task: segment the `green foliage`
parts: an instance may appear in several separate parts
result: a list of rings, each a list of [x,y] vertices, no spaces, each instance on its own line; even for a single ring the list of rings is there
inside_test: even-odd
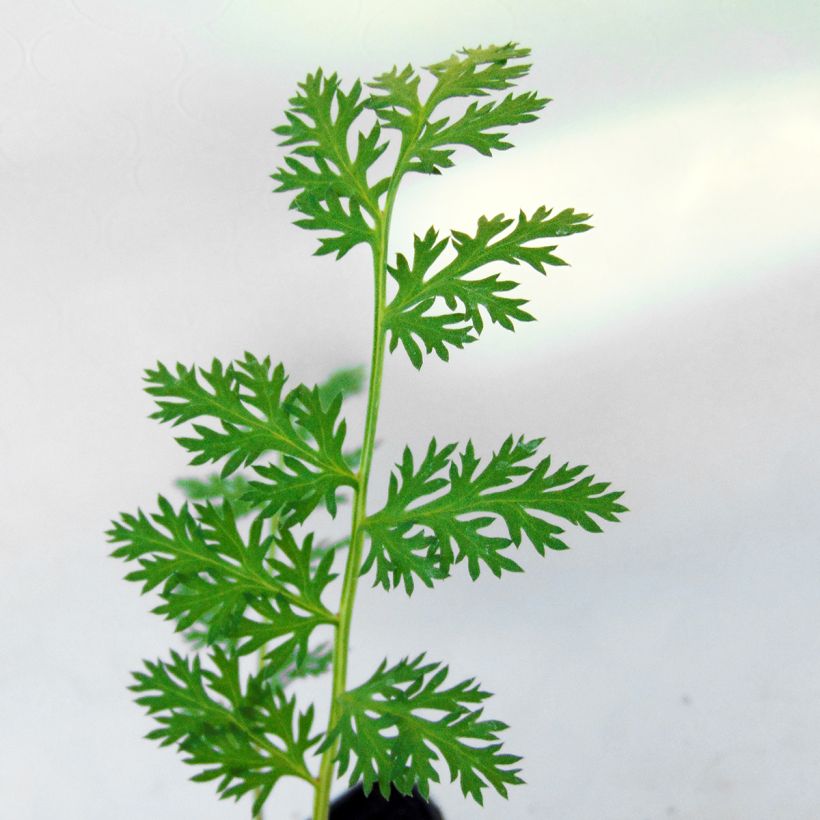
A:
[[[252,491],[250,478],[243,474],[234,473],[228,476],[211,474],[205,480],[194,477],[179,479],[176,483],[189,499],[195,501],[229,501],[237,518],[248,515],[260,506],[264,507],[268,516],[287,508],[286,501],[295,497],[296,504],[292,511],[296,512],[296,519],[303,518],[310,512],[295,486],[289,488],[257,482]],[[343,398],[360,392],[363,384],[363,369],[358,367],[336,369],[323,383],[318,385],[319,398],[323,411],[327,411],[339,397]],[[322,494],[322,478],[308,485],[308,495],[311,501]],[[306,477],[309,471],[298,459],[290,459],[291,471]],[[325,498],[335,516],[337,495],[328,492],[329,486],[325,488]],[[343,454],[350,469],[356,465],[359,451]],[[293,419],[295,432],[308,440],[310,435],[298,425],[298,414]],[[287,471],[278,471],[286,485],[292,477]],[[283,404],[284,411],[289,412],[294,405]],[[334,483],[325,478],[324,483],[328,485]],[[280,506],[276,505],[277,496],[280,500]],[[256,469],[265,471],[265,466]]]
[[[530,66],[519,61],[529,56],[529,51],[511,43],[500,47],[465,49],[446,60],[426,67],[436,83],[425,101],[419,97],[420,78],[410,65],[399,72],[396,68],[377,77],[370,86],[376,91],[369,102],[384,126],[400,131],[406,153],[407,171],[436,174],[453,165],[452,156],[456,146],[467,146],[486,156],[511,147],[504,129],[518,124],[532,122],[548,101],[533,92],[506,96],[480,105],[478,101],[471,102],[459,117],[435,116],[439,107],[449,99],[467,97],[485,98],[490,94],[508,89],[528,73]]]
[[[178,630],[185,630],[198,623],[207,623],[207,643],[228,639],[239,641],[238,650],[243,655],[272,640],[281,640],[272,656],[285,661],[296,650],[300,658],[307,651],[307,641],[317,625],[334,623],[335,617],[322,603],[321,594],[335,576],[330,571],[334,553],[328,551],[317,567],[312,564],[313,537],[309,534],[300,547],[287,529],[276,541],[287,561],[266,559],[274,537],[262,535],[263,517],[257,516],[251,526],[247,541],[240,533],[229,502],[217,507],[209,503],[195,506],[196,516],[186,504],[177,512],[166,499],[159,497],[160,512],[149,516],[139,510],[136,515],[124,514],[108,533],[112,542],[118,545],[112,556],[139,563],[139,568],[126,575],[127,580],[141,583],[143,592],[158,589],[162,602],[153,611],[175,622]]]
[[[501,214],[489,219],[481,216],[474,236],[453,230],[450,237],[441,240],[433,227],[423,237],[415,236],[412,263],[399,253],[395,266],[387,269],[398,285],[398,291],[386,310],[385,323],[391,335],[390,346],[391,352],[401,343],[415,367],[420,368],[424,360],[417,338],[424,346],[427,353],[433,352],[446,362],[449,358],[448,346],[459,348],[475,340],[484,328],[483,312],[493,322],[508,330],[514,330],[514,323],[534,321],[534,317],[522,308],[527,300],[506,296],[519,285],[496,274],[477,279],[467,279],[468,275],[489,264],[502,263],[518,264],[522,262],[543,274],[547,266],[566,265],[564,261],[553,254],[558,245],[531,245],[539,240],[560,237],[589,230],[588,215],[567,209],[554,216],[546,207],[540,207],[528,218],[522,210],[515,223]],[[451,240],[455,253],[454,258],[431,275],[430,271]]]
[[[326,738],[324,748],[337,747],[336,757],[341,774],[350,769],[351,785],[361,780],[367,794],[376,783],[386,798],[392,787],[408,795],[416,785],[423,796],[429,797],[429,784],[441,780],[434,764],[440,761],[447,765],[451,780],[458,780],[463,793],[482,803],[482,791],[489,785],[505,797],[508,785],[523,783],[516,768],[511,768],[521,758],[500,752],[498,733],[508,727],[501,722],[482,719],[483,709],[477,706],[491,696],[470,679],[444,689],[448,668],[438,663],[424,663],[423,655],[411,661],[406,658],[389,669],[384,661],[366,683],[341,695],[341,717]]]
[[[189,428],[178,440],[196,465],[221,464],[221,475],[178,482],[191,501],[178,508],[160,496],[158,513],[123,514],[109,532],[115,556],[133,565],[127,578],[160,598],[153,611],[173,622],[201,654],[191,659],[173,653],[169,662],[147,662],[133,689],[159,726],[148,736],[179,747],[187,762],[201,769],[195,779],[216,781],[220,796],[238,798],[252,790],[256,817],[278,779],[290,775],[316,787],[313,820],[326,820],[334,770],[382,791],[428,792],[444,770],[479,804],[488,788],[506,797],[508,786],[520,783],[516,756],[503,752],[499,735],[505,724],[483,718],[482,705],[489,695],[471,680],[449,686],[446,667],[418,658],[381,666],[365,684],[350,690],[345,682],[352,612],[359,577],[372,570],[376,584],[412,592],[417,582],[431,587],[463,562],[473,580],[485,569],[497,576],[522,571],[511,550],[529,541],[539,553],[564,549],[567,523],[593,533],[625,511],[618,493],[579,466],[556,466],[536,453],[542,440],[509,437],[492,456],[480,458],[469,440],[464,448],[432,441],[418,464],[408,447],[390,480],[385,507],[369,514],[366,496],[375,445],[385,351],[402,348],[417,369],[431,353],[446,361],[452,352],[478,340],[490,322],[510,331],[534,319],[507,269],[522,265],[539,273],[564,264],[557,241],[590,229],[588,213],[540,206],[528,214],[481,216],[473,231],[428,229],[414,238],[412,255],[390,255],[391,216],[403,177],[411,173],[437,175],[451,166],[460,147],[488,156],[511,147],[509,129],[535,120],[548,101],[533,91],[512,89],[529,74],[529,50],[512,44],[465,49],[427,67],[423,76],[409,65],[345,87],[338,76],[317,69],[301,83],[276,131],[288,152],[273,178],[298,214],[296,225],[319,233],[317,254],[341,257],[362,244],[370,250],[375,278],[372,361],[362,447],[348,445],[341,407],[344,396],[362,389],[361,369],[338,371],[320,386],[286,388],[285,366],[252,355],[206,368],[158,365],[146,373],[146,390],[158,404],[153,419]],[[324,673],[334,666],[328,728],[312,735],[313,707],[301,713],[283,691],[295,681]],[[320,508],[337,517],[340,503],[352,495],[350,536],[329,545],[301,528]],[[257,670],[249,674],[244,656],[257,653]],[[317,777],[311,773],[312,755],[322,755]],[[333,563],[344,550],[344,573]],[[333,633],[330,643],[316,633]]]
[[[361,571],[365,572],[376,565],[376,582],[387,588],[403,582],[408,593],[412,592],[414,576],[427,585],[447,575],[450,565],[466,560],[471,578],[478,578],[483,563],[496,577],[506,571],[519,572],[522,568],[504,552],[511,545],[519,546],[525,537],[542,556],[547,548],[560,551],[568,547],[560,537],[564,528],[537,513],[561,519],[592,533],[602,531],[595,518],[614,522],[626,508],[617,501],[623,493],[607,491],[610,485],[583,474],[587,466],[570,467],[567,463],[551,471],[550,456],[528,465],[543,440],[515,439],[510,435],[482,468],[471,441],[455,459],[455,443],[439,448],[434,438],[417,469],[410,448],[406,448],[397,473],[391,474],[386,507],[369,517],[365,525],[371,537],[371,550]],[[485,530],[500,521],[506,529],[505,536],[491,535]]]
[[[243,686],[237,657],[215,647],[210,656],[212,668],[203,667],[199,656],[192,660],[172,652],[170,661],[145,662],[143,671],[134,672],[135,684],[130,688],[139,696],[135,699],[160,724],[146,736],[163,745],[177,744],[186,762],[202,770],[192,778],[196,781],[217,781],[219,797],[237,799],[252,790],[258,792],[252,812],[257,813],[279,779],[290,776],[313,782],[304,757],[320,738],[312,735],[313,706],[303,713],[297,713],[294,697],[287,698],[279,691],[272,692],[259,674],[247,677]]]
[[[225,460],[221,476],[227,477],[241,467],[251,464],[268,452],[280,453],[283,459],[283,469],[256,468],[268,481],[254,483],[254,495],[242,497],[256,506],[267,500],[267,516],[276,511],[295,516],[300,522],[322,501],[335,514],[337,489],[345,486],[356,487],[356,481],[343,452],[347,423],[338,419],[342,401],[340,392],[326,407],[318,386],[310,389],[301,384],[283,396],[286,377],[283,365],[272,366],[269,359],[258,360],[249,353],[244,358],[226,366],[215,359],[209,371],[177,364],[175,374],[161,364],[146,373],[147,393],[159,398],[158,409],[151,417],[176,425],[204,417],[218,421],[222,428],[196,424],[192,425],[196,435],[177,438],[178,442],[195,457],[190,461],[194,465]]]
[[[272,177],[280,184],[276,191],[297,191],[291,206],[304,215],[295,224],[308,229],[334,232],[339,235],[320,239],[319,255],[335,253],[339,259],[359,243],[372,244],[376,241],[372,221],[379,212],[378,198],[387,185],[384,179],[371,188],[366,175],[387,147],[387,142],[379,143],[380,127],[375,124],[367,133],[356,131],[357,148],[352,156],[348,146],[351,128],[365,108],[366,102],[361,83],[357,81],[348,93],[342,92],[338,75],[325,76],[321,69],[299,84],[299,93],[290,100],[291,109],[286,112],[287,122],[274,130],[285,138],[281,144],[295,147],[285,161],[286,167],[278,170]],[[314,161],[313,168],[304,161],[308,158]]]

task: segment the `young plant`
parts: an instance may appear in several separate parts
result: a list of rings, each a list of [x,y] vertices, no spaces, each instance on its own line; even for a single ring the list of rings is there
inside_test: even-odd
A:
[[[410,65],[344,88],[337,76],[317,71],[301,83],[277,132],[290,152],[274,176],[280,191],[291,192],[300,227],[321,232],[317,254],[343,256],[360,244],[372,255],[374,286],[373,337],[363,441],[356,453],[346,450],[346,423],[340,418],[342,397],[301,385],[286,391],[285,368],[249,354],[227,366],[215,360],[209,368],[158,365],[147,373],[147,390],[158,402],[154,418],[176,425],[195,421],[189,434],[177,439],[198,464],[223,462],[222,481],[244,467],[253,467],[254,477],[198,491],[202,502],[178,508],[160,497],[156,514],[123,515],[110,532],[115,556],[139,565],[127,577],[160,594],[159,613],[194,635],[204,650],[190,658],[174,652],[168,661],[147,662],[132,687],[158,725],[148,737],[178,746],[200,781],[215,780],[221,798],[255,794],[253,812],[259,812],[279,779],[301,778],[314,788],[313,820],[327,820],[333,777],[349,774],[350,782],[406,794],[417,788],[425,798],[444,772],[480,805],[487,787],[506,797],[508,787],[520,783],[518,757],[501,750],[502,723],[482,714],[489,693],[471,679],[452,683],[446,666],[419,655],[383,661],[366,681],[348,683],[348,653],[357,584],[364,574],[386,589],[437,584],[463,565],[471,577],[521,571],[514,552],[525,541],[539,553],[565,549],[564,526],[571,523],[593,533],[626,510],[608,484],[595,481],[584,466],[554,465],[538,452],[542,439],[508,436],[489,457],[477,454],[472,442],[439,444],[434,437],[421,454],[405,448],[380,510],[366,504],[378,418],[385,351],[401,347],[417,369],[433,353],[443,360],[481,335],[487,319],[509,330],[534,319],[497,266],[525,264],[539,273],[564,262],[556,254],[556,239],[589,230],[588,214],[537,207],[530,215],[481,217],[473,229],[415,235],[412,255],[390,255],[390,221],[401,183],[408,174],[438,174],[450,167],[459,145],[486,155],[511,147],[505,129],[534,120],[548,101],[531,91],[506,92],[528,73],[527,50],[512,44],[464,50],[428,68],[425,82]],[[324,728],[314,727],[314,706],[302,711],[285,691],[285,682],[329,665],[332,669],[329,721]],[[334,516],[345,493],[351,500],[350,536],[345,544],[322,546],[303,527],[321,507]],[[337,604],[329,603],[335,563],[345,558]],[[262,650],[258,670],[245,671],[241,657]],[[330,656],[315,644],[322,631],[332,634]],[[250,514],[250,526],[237,523],[237,511]]]

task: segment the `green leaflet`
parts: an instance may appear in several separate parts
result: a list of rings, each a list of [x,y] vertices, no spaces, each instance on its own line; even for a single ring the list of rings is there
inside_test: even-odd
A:
[[[250,514],[258,507],[265,506],[265,515],[272,515],[283,508],[287,512],[287,503],[293,503],[293,523],[304,519],[315,506],[315,502],[323,496],[335,516],[336,507],[335,478],[328,480],[319,474],[315,483],[308,483],[305,497],[299,499],[299,488],[295,484],[288,487],[287,482],[292,479],[292,472],[305,473],[309,469],[296,459],[290,459],[289,471],[282,471],[283,482],[271,484],[256,482],[251,500],[248,495],[251,485],[247,476],[241,473],[228,476],[210,475],[206,479],[190,478],[179,479],[176,483],[189,499],[196,501],[229,501],[237,518]],[[338,368],[322,383],[317,386],[322,410],[326,412],[337,398],[359,393],[362,388],[364,373],[362,367]],[[344,454],[345,460],[350,467],[356,466],[358,452]],[[309,434],[295,424],[294,429],[305,439],[309,439]],[[282,406],[287,412],[291,406],[285,402]],[[293,420],[297,423],[298,415]]]
[[[236,635],[246,640],[237,647],[240,654],[247,654],[259,650],[275,669],[283,667],[293,658],[298,666],[304,664],[310,651],[308,641],[317,626],[335,623],[337,618],[324,607],[322,596],[326,588],[337,577],[332,571],[335,548],[314,547],[314,536],[310,532],[299,545],[289,530],[284,529],[275,540],[276,552],[267,562],[276,581],[287,588],[300,591],[298,600],[282,597],[278,600],[270,598],[256,600],[251,603],[252,617],[243,617],[236,628]],[[308,612],[307,617],[293,610],[294,606]]]
[[[463,793],[482,805],[484,788],[490,786],[503,796],[507,795],[507,786],[522,783],[514,766],[521,758],[500,752],[498,733],[508,727],[502,722],[482,719],[483,709],[478,705],[491,696],[470,679],[444,689],[448,668],[438,663],[425,663],[423,654],[411,661],[406,658],[389,669],[384,661],[369,680],[341,697],[341,717],[331,729],[322,747],[326,750],[338,741],[337,761],[342,775],[350,768],[350,784],[362,781],[367,794],[376,783],[386,798],[392,787],[408,795],[416,785],[423,796],[429,797],[429,784],[441,781],[435,764],[445,763],[452,781],[458,780]]]
[[[279,183],[278,192],[297,192],[290,206],[304,215],[295,224],[306,229],[328,231],[335,235],[321,239],[317,255],[335,253],[339,259],[359,243],[372,244],[376,241],[371,221],[379,212],[378,197],[386,190],[387,179],[371,187],[366,175],[387,147],[387,142],[379,143],[380,129],[377,124],[366,133],[357,131],[357,150],[351,155],[348,146],[349,132],[367,104],[358,80],[347,94],[342,91],[337,74],[326,77],[320,69],[299,85],[300,92],[290,100],[291,108],[286,114],[287,122],[273,130],[284,138],[282,146],[295,146],[285,161],[285,166],[271,176]],[[311,166],[305,159],[313,160]]]
[[[135,684],[129,688],[139,696],[135,699],[160,725],[146,736],[163,746],[176,744],[187,762],[203,770],[192,778],[197,781],[218,780],[217,790],[221,798],[239,798],[251,791],[257,791],[253,811],[256,815],[278,780],[289,776],[312,782],[304,757],[320,738],[311,735],[314,707],[297,714],[294,698],[287,699],[280,691],[272,692],[259,675],[250,675],[243,686],[237,657],[214,647],[210,657],[212,668],[204,667],[199,657],[190,660],[172,651],[170,661],[145,662],[144,670],[133,673]]]
[[[411,451],[406,447],[398,475],[391,473],[386,506],[380,513],[367,517],[365,527],[370,540],[370,548],[361,569],[363,575],[375,566],[377,583],[388,589],[403,583],[408,594],[413,592],[415,580],[419,580],[427,586],[432,588],[433,582],[447,577],[448,569],[440,560],[441,553],[434,536],[417,528],[406,509],[413,501],[442,489],[448,482],[439,474],[449,466],[449,459],[456,445],[452,444],[439,450],[434,439],[417,470]]]
[[[242,497],[244,501],[254,507],[262,508],[263,515],[271,516],[283,510],[288,512],[287,519],[288,525],[302,523],[322,501],[333,517],[337,512],[337,491],[340,485],[338,477],[334,474],[313,470],[297,458],[283,457],[281,466],[270,464],[266,466],[257,466],[253,469],[264,481],[250,480],[248,489]]]
[[[427,99],[422,101],[418,94],[420,78],[410,65],[400,71],[395,68],[377,77],[371,84],[374,91],[369,103],[385,127],[397,130],[401,133],[407,171],[436,174],[453,165],[452,156],[456,146],[463,145],[489,156],[492,152],[512,147],[502,129],[535,120],[537,114],[549,101],[532,92],[506,96],[483,104],[473,101],[459,117],[444,116],[436,117],[437,108],[447,100],[462,97],[484,97],[509,88],[528,73],[530,66],[519,61],[529,56],[530,51],[508,44],[485,48],[465,49],[445,61],[428,66],[426,70],[434,76],[435,84]]]
[[[585,474],[586,466],[571,467],[565,464],[552,471],[550,456],[529,464],[542,440],[515,439],[510,435],[482,468],[471,441],[455,459],[456,444],[439,448],[434,438],[417,469],[411,450],[406,447],[398,472],[391,475],[386,506],[367,518],[366,527],[372,543],[362,572],[376,565],[376,582],[387,588],[403,582],[408,593],[412,591],[415,577],[429,586],[439,577],[445,577],[451,564],[466,561],[471,578],[478,578],[482,564],[498,577],[505,571],[520,571],[520,566],[504,552],[511,545],[519,546],[525,537],[542,556],[547,548],[559,550],[568,548],[560,536],[565,530],[552,519],[558,518],[593,533],[602,531],[596,519],[614,522],[626,509],[618,500],[623,493],[608,490],[610,485]],[[486,529],[499,521],[507,530],[503,536],[489,534]]]
[[[272,366],[268,358],[259,361],[249,353],[244,358],[225,367],[215,359],[210,370],[200,369],[201,381],[196,369],[177,364],[176,375],[163,365],[147,372],[147,392],[156,397],[159,409],[151,417],[177,424],[204,417],[216,420],[222,428],[193,424],[195,436],[178,437],[179,444],[194,455],[191,464],[198,464],[225,460],[221,476],[228,476],[239,468],[251,464],[267,452],[279,452],[286,459],[285,468],[268,474],[269,485],[255,485],[251,505],[258,506],[265,502],[264,491],[270,492],[266,515],[278,511],[293,514],[301,521],[322,501],[335,512],[337,489],[346,486],[355,487],[356,481],[343,451],[346,423],[339,419],[342,397],[341,392],[325,407],[319,387],[311,389],[300,385],[284,395],[286,376],[282,365]]]
[[[476,96],[484,96],[490,92],[505,90],[527,74],[532,65],[519,62],[529,56],[531,51],[511,41],[501,46],[491,45],[463,49],[444,60],[426,67],[437,79],[436,101],[453,97]]]
[[[331,653],[327,643],[308,648],[306,641],[289,641],[286,648],[291,650],[291,656],[280,662],[284,653],[280,650],[277,654],[277,664],[263,663],[263,669],[270,675],[266,678],[271,686],[283,688],[297,679],[321,675],[330,667]],[[228,503],[236,518],[252,513],[251,504],[238,500],[247,493],[248,482],[241,476],[232,476],[226,479],[211,475],[206,482],[188,478],[177,482],[190,498]],[[316,587],[316,577],[336,577],[329,573],[336,551],[346,549],[348,545],[346,538],[332,543],[315,543],[312,535],[307,541],[310,547],[310,554],[298,556],[290,568],[278,561],[280,573],[276,579],[282,584],[298,565],[306,587]],[[215,644],[230,652],[238,652],[242,637],[236,634],[234,620],[230,630],[220,626],[220,610],[206,612],[189,628],[184,630],[186,638],[194,649],[202,649]],[[265,566],[272,567],[271,554],[276,555],[276,539],[269,537],[266,542],[269,546]],[[280,541],[287,539],[295,546],[292,536],[283,531],[279,536]],[[305,558],[309,563],[311,572],[304,573]],[[293,555],[293,547],[289,546],[284,552]],[[238,606],[236,617],[244,610]],[[308,638],[311,630],[303,630]]]
[[[177,630],[186,630],[196,624],[207,624],[206,642],[214,643],[227,639],[235,640],[242,655],[260,646],[260,634],[279,641],[275,651],[277,659],[296,650],[303,657],[311,633],[317,625],[334,623],[334,616],[321,602],[321,594],[335,576],[330,571],[333,553],[327,552],[317,566],[312,563],[312,536],[308,536],[300,547],[287,530],[276,542],[286,560],[267,561],[272,539],[262,535],[263,518],[259,515],[252,523],[247,541],[239,531],[229,502],[217,507],[210,504],[196,505],[196,518],[186,504],[177,512],[166,499],[159,497],[160,512],[149,517],[140,510],[136,515],[124,514],[109,532],[110,541],[116,545],[112,555],[127,561],[136,561],[140,567],[125,577],[141,584],[143,593],[156,588],[163,601],[153,611],[177,623]]]
[[[466,277],[489,264],[526,264],[540,273],[546,273],[546,266],[559,266],[567,264],[554,254],[556,244],[531,244],[540,240],[567,236],[589,230],[589,215],[568,209],[556,214],[542,206],[528,216],[522,211],[515,221],[500,214],[490,218],[480,217],[475,235],[453,230],[450,236],[440,240],[434,228],[430,228],[423,237],[415,236],[412,262],[399,253],[395,265],[387,269],[399,288],[386,310],[385,325],[390,333],[390,350],[394,351],[400,342],[415,367],[420,368],[423,362],[422,344],[427,354],[434,353],[445,361],[449,359],[449,347],[461,348],[478,337],[484,329],[484,314],[493,322],[508,330],[514,330],[515,323],[533,321],[534,317],[522,308],[527,300],[507,295],[519,285],[496,274],[476,279]],[[430,271],[451,242],[455,256],[435,272]]]
[[[273,557],[267,561],[277,581],[299,591],[300,601],[310,606],[316,611],[324,608],[321,600],[323,592],[336,576],[331,570],[334,556],[334,549],[322,550],[317,561],[315,555],[313,533],[308,534],[299,545],[289,529],[285,529],[275,538],[277,548]],[[282,560],[281,555],[287,560]]]

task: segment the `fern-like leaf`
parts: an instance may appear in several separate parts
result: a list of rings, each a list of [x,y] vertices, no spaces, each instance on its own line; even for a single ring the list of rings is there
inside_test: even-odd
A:
[[[134,673],[136,699],[159,724],[146,737],[159,741],[161,746],[176,745],[187,763],[202,770],[193,777],[195,781],[217,781],[219,797],[237,799],[255,790],[254,815],[258,812],[280,779],[293,776],[313,784],[313,778],[305,761],[305,756],[320,738],[312,735],[313,706],[303,713],[297,713],[295,700],[269,688],[260,675],[250,676],[243,685],[237,656],[215,648],[211,654],[209,666],[203,666],[199,657],[189,659],[172,652],[170,661],[145,662],[143,670]]]
[[[147,371],[148,393],[157,398],[158,409],[151,417],[176,425],[204,417],[218,422],[218,427],[198,423],[193,426],[195,435],[179,437],[178,442],[194,455],[191,464],[200,464],[225,460],[221,476],[226,477],[241,467],[252,464],[267,453],[278,453],[287,459],[291,468],[271,476],[270,494],[278,502],[274,511],[268,502],[268,515],[277,510],[283,514],[296,512],[301,519],[323,500],[335,511],[335,491],[344,486],[356,487],[356,480],[343,449],[347,423],[339,419],[342,397],[341,392],[325,407],[319,387],[309,389],[302,384],[285,394],[286,375],[282,365],[272,366],[268,358],[261,361],[247,353],[245,358],[227,366],[216,360],[208,370],[177,365],[175,374],[161,364],[154,370]],[[256,506],[262,502],[257,497],[250,502]]]
[[[483,790],[489,786],[506,798],[507,786],[522,783],[514,764],[521,758],[500,751],[499,732],[508,727],[499,721],[483,719],[483,710],[480,706],[490,695],[471,679],[444,688],[448,668],[438,663],[425,663],[423,654],[412,661],[406,658],[390,668],[384,661],[366,683],[343,694],[339,700],[341,716],[328,734],[323,749],[338,743],[337,759],[342,775],[349,769],[351,784],[361,780],[366,794],[377,784],[386,798],[393,787],[403,794],[409,794],[415,786],[425,798],[429,798],[429,784],[441,781],[435,764],[445,765],[452,781],[458,781],[463,793],[482,805]]]
[[[380,140],[380,128],[378,123],[366,133],[359,131],[356,137],[356,150],[352,155],[347,145],[351,129],[365,107],[367,99],[362,93],[362,85],[358,81],[345,93],[336,74],[327,76],[320,70],[299,84],[299,93],[290,100],[291,107],[286,113],[287,122],[273,130],[284,138],[281,144],[292,148],[284,163],[272,176],[280,184],[276,191],[295,192],[291,207],[304,215],[294,223],[301,227],[331,233],[321,239],[317,255],[335,253],[339,259],[360,243],[373,245],[376,236],[372,223],[379,215],[378,198],[385,188],[384,183],[370,186],[367,173],[388,146]]]
[[[550,456],[529,464],[542,441],[508,438],[481,469],[481,461],[476,455],[472,442],[454,459],[455,444],[439,448],[433,439],[418,469],[408,447],[397,472],[391,475],[386,506],[366,520],[371,543],[364,570],[377,566],[376,581],[386,587],[403,582],[410,593],[413,573],[430,586],[437,576],[446,575],[451,565],[465,560],[472,579],[478,578],[483,564],[497,577],[506,571],[520,571],[520,567],[505,551],[512,545],[519,546],[525,537],[542,556],[546,548],[560,550],[568,548],[561,536],[565,530],[553,519],[561,519],[590,532],[601,532],[599,520],[614,522],[626,509],[618,500],[623,493],[610,491],[608,483],[596,482],[585,466],[551,468]],[[493,524],[503,524],[506,531],[498,536],[486,531]],[[412,561],[430,565],[432,571],[411,571]]]
[[[460,231],[452,231],[450,236],[441,240],[433,227],[423,237],[415,236],[412,262],[399,253],[395,265],[387,269],[399,287],[385,313],[385,324],[389,331],[391,352],[401,343],[415,367],[420,368],[423,361],[420,343],[428,354],[433,352],[445,361],[450,357],[448,347],[461,348],[478,337],[484,328],[484,317],[508,330],[514,330],[516,323],[533,321],[534,317],[523,308],[527,300],[508,295],[519,286],[515,281],[504,279],[497,273],[479,278],[467,278],[489,264],[525,264],[543,274],[548,266],[563,266],[565,261],[553,253],[558,246],[540,242],[589,230],[589,215],[568,209],[556,214],[540,206],[529,217],[522,211],[516,221],[500,214],[490,218],[480,217],[474,236]],[[455,255],[436,271],[433,267],[451,243]]]
[[[445,60],[425,67],[436,81],[426,101],[419,97],[420,78],[410,65],[400,71],[396,68],[377,77],[371,84],[373,91],[369,104],[376,112],[384,126],[401,131],[406,171],[436,174],[453,165],[452,156],[457,146],[467,146],[485,155],[512,147],[507,140],[507,128],[534,120],[549,101],[533,92],[506,95],[484,103],[473,101],[458,115],[436,116],[441,104],[454,98],[486,98],[511,87],[528,73],[530,66],[523,61],[530,52],[511,43],[505,45],[465,49]]]
[[[177,512],[166,499],[159,497],[159,513],[149,516],[140,511],[135,515],[124,514],[108,533],[111,541],[117,545],[112,555],[129,562],[136,561],[140,567],[125,577],[142,585],[142,592],[157,589],[162,601],[153,611],[175,622],[178,630],[186,630],[197,624],[207,624],[207,643],[216,643],[231,638],[244,655],[271,639],[279,641],[274,651],[279,658],[296,649],[302,656],[307,650],[309,636],[318,625],[334,623],[335,617],[322,603],[321,594],[334,577],[330,570],[333,554],[328,551],[317,566],[312,564],[312,535],[300,547],[286,530],[278,542],[285,560],[267,561],[273,538],[262,534],[264,520],[260,515],[252,522],[247,541],[239,531],[230,503],[217,507],[210,504],[195,505],[196,517],[186,504]]]

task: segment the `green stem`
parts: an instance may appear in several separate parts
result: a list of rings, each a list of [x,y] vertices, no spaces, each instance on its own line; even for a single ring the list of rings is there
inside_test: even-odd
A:
[[[384,209],[377,223],[377,241],[374,247],[374,306],[373,337],[365,430],[353,510],[349,553],[344,575],[336,637],[333,653],[333,674],[331,704],[328,728],[334,726],[338,719],[340,698],[346,689],[350,631],[354,604],[362,558],[368,482],[375,442],[381,393],[385,340],[384,317],[386,302],[386,266],[390,219],[399,176],[394,174],[394,182],[388,191]],[[322,758],[314,803],[313,820],[328,820],[330,793],[333,777],[336,749],[333,745],[325,751]]]
[[[364,438],[355,492],[349,552],[344,577],[333,652],[333,677],[328,732],[339,719],[340,699],[346,690],[347,668],[351,622],[361,564],[366,520],[366,499],[380,404],[386,330],[384,326],[386,306],[387,260],[390,227],[393,208],[399,185],[408,168],[408,160],[424,125],[436,103],[437,86],[419,112],[413,133],[403,137],[400,152],[386,192],[384,210],[376,216],[376,241],[373,246],[374,278],[374,313],[370,376]],[[315,792],[313,820],[328,820],[331,788],[335,766],[336,744],[332,744],[323,754]]]

